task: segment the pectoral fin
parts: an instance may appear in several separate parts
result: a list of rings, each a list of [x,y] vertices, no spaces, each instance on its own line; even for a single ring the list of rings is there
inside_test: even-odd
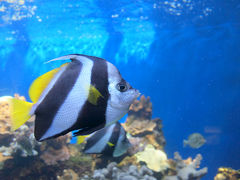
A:
[[[101,96],[103,98],[102,94],[92,85],[90,85],[89,90],[88,100],[91,104],[96,105],[97,105],[98,100]]]

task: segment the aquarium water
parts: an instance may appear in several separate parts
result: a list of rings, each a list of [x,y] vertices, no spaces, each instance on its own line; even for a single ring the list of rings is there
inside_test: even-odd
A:
[[[153,118],[160,118],[162,122],[162,129],[166,144],[164,148],[167,158],[172,159],[177,150],[183,159],[201,154],[202,158],[200,168],[207,167],[209,172],[200,179],[213,179],[220,167],[229,167],[235,169],[240,169],[240,50],[240,0],[234,0],[82,0],[0,0],[0,96],[12,96],[16,93],[29,99],[28,89],[34,79],[66,62],[60,61],[45,63],[50,60],[67,54],[83,54],[103,58],[114,64],[119,70],[124,78],[145,97],[149,96],[152,103]],[[14,160],[16,169],[21,166],[18,161],[29,162],[25,166],[26,171],[35,162],[34,166],[42,171],[42,179],[55,179],[61,176],[61,172],[56,173],[56,176],[48,174],[44,169],[49,167],[54,170],[61,163],[65,165],[63,169],[70,169],[67,163],[59,162],[54,164],[37,166],[35,151],[39,153],[39,149],[31,150],[32,143],[28,146],[30,137],[26,136],[19,143],[30,148],[30,156],[25,160],[23,155],[17,159],[12,154],[9,160],[2,160],[3,152],[0,158],[0,171],[7,171],[7,161]],[[183,142],[189,138],[192,133],[200,133],[202,141],[198,142],[199,138],[191,140],[192,146],[184,146]],[[23,179],[24,176],[12,169],[10,174],[12,179]],[[77,171],[81,166],[74,165],[73,171],[81,178]],[[115,161],[119,164],[120,160],[109,159],[108,163]],[[31,179],[39,179],[32,174]],[[86,161],[84,154],[81,161]],[[8,147],[0,140],[2,146]],[[75,163],[82,162],[75,159]],[[5,176],[0,179],[9,179]],[[159,175],[154,178],[161,179]],[[125,117],[120,122],[125,122]],[[84,174],[84,169],[80,172]]]

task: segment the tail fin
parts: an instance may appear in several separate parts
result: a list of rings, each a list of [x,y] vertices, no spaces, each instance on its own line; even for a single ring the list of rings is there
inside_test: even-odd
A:
[[[11,130],[13,130],[13,131],[17,129],[27,121],[31,117],[30,113],[33,103],[27,102],[26,101],[13,98],[10,98],[8,99],[10,107],[11,125]]]

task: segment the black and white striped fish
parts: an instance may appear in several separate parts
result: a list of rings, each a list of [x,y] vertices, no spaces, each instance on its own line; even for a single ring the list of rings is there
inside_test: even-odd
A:
[[[76,129],[75,135],[85,135],[110,125],[114,123],[124,116],[128,111],[129,107],[135,98],[139,96],[138,90],[132,88],[121,76],[117,68],[109,62],[101,58],[85,55],[73,54],[71,55],[63,56],[50,61],[71,59],[71,62],[64,64],[60,67],[49,72],[41,76],[34,81],[29,90],[29,95],[32,103],[15,99],[14,98],[10,100],[11,106],[12,129],[14,130],[18,128],[33,116],[35,119],[35,127],[34,132],[35,138],[39,141],[60,136]]]
[[[126,133],[124,129],[120,124],[118,121],[117,123],[113,124],[112,125],[99,130],[95,132],[85,139],[86,140],[86,144],[83,151],[88,154],[102,154],[115,157],[118,157],[122,155],[127,152],[128,149],[131,145],[129,141],[126,136]]]

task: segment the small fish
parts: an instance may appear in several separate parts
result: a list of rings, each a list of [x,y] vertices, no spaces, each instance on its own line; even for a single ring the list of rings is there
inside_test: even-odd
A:
[[[205,144],[206,142],[206,141],[203,136],[199,133],[194,133],[190,135],[189,134],[188,140],[183,140],[184,147],[186,147],[188,145],[193,148],[199,148]]]
[[[10,101],[11,109],[12,129],[15,130],[23,124],[29,119],[33,117],[35,118],[35,125],[34,134],[37,141],[41,141],[67,134],[68,132],[75,131],[75,135],[85,135],[90,134],[95,131],[110,125],[116,122],[126,114],[131,104],[140,94],[138,90],[134,89],[124,80],[115,66],[106,60],[96,57],[77,54],[63,56],[52,60],[51,61],[71,59],[71,62],[64,64],[60,67],[46,73],[36,79],[32,84],[29,90],[29,95],[32,102],[28,102],[12,98]]]
[[[120,124],[119,122],[116,123],[95,132],[85,139],[86,140],[86,144],[84,149],[83,152],[89,154],[102,154],[111,156],[116,157],[118,157],[122,155],[127,152],[128,149],[131,145],[129,141],[126,136],[126,133],[124,129]],[[78,136],[77,138],[82,138]]]

